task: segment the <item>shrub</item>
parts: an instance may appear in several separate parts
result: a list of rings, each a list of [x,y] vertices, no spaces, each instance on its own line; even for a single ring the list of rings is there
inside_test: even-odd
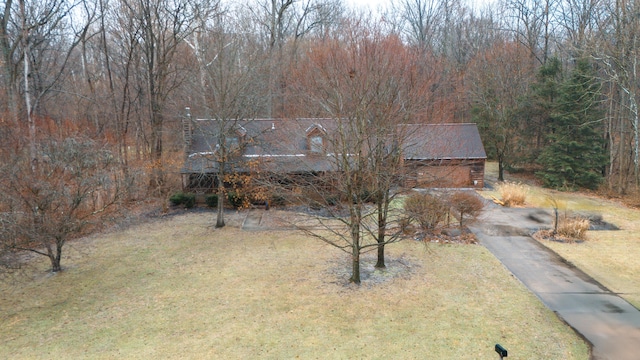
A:
[[[271,196],[270,204],[273,206],[282,206],[286,205],[287,201],[286,197],[276,194]]]
[[[232,191],[227,193],[227,198],[229,202],[232,206],[233,207],[237,209],[241,208],[245,205],[246,201],[245,196],[242,195]]]
[[[171,203],[171,204],[175,206],[180,205],[183,203],[184,199],[184,193],[180,192],[170,196],[169,200]]]
[[[453,194],[450,198],[450,203],[452,208],[456,213],[459,217],[459,224],[462,229],[463,223],[463,218],[466,216],[474,219],[480,214],[484,206],[484,202],[473,193],[469,192],[464,192],[460,191]]]
[[[442,222],[446,218],[448,211],[448,207],[446,203],[436,196],[429,194],[414,193],[405,200],[404,208],[407,218],[414,220],[419,223],[422,229],[427,230],[432,230]]]
[[[405,216],[404,216],[399,219],[398,223],[403,234],[407,235],[412,234],[414,230],[411,225],[411,219]]]
[[[213,208],[213,207],[217,207],[218,201],[218,195],[216,194],[210,194],[205,196],[205,201],[206,205]]]
[[[330,195],[325,197],[325,201],[328,206],[334,206],[339,204],[339,197],[335,195]]]
[[[374,201],[373,193],[367,189],[363,189],[360,194],[359,196],[361,201],[364,202],[370,202]]]
[[[582,240],[586,238],[586,232],[590,227],[590,220],[580,217],[572,217],[564,215],[559,218],[557,229],[557,233],[561,236],[570,239],[582,239]]]
[[[185,194],[183,203],[186,209],[187,208],[192,208],[195,206],[196,198],[195,194],[190,193],[186,193],[188,194]]]
[[[195,204],[195,195],[196,194],[179,192],[171,196],[169,199],[172,205],[176,206],[180,205],[184,205],[186,209],[187,208],[192,208]]]
[[[357,194],[354,193],[352,196],[352,203],[355,204],[359,202],[364,203],[368,203],[375,202],[375,198],[374,193],[367,189],[364,189]]]
[[[525,186],[521,184],[511,183],[506,182],[498,186],[498,190],[501,196],[503,204],[508,207],[524,205],[526,200],[526,190]]]

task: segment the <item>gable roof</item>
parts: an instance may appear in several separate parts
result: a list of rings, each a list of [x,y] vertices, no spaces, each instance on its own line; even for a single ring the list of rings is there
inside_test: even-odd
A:
[[[246,161],[252,159],[261,161],[261,170],[287,173],[331,171],[334,167],[333,162],[326,154],[310,154],[307,136],[318,131],[330,132],[335,129],[336,120],[324,118],[300,118],[298,119],[257,119],[237,122],[234,127],[241,127],[245,130],[243,156]],[[182,172],[217,172],[217,165],[204,158],[208,156],[213,158],[217,149],[219,128],[222,123],[216,120],[205,120],[199,119],[194,122],[194,130],[191,145],[187,150],[187,158]],[[235,169],[242,171],[242,166],[235,165]]]
[[[260,160],[261,171],[270,171],[280,173],[294,173],[331,171],[335,169],[334,155],[328,140],[325,154],[311,154],[309,147],[308,136],[321,132],[329,136],[337,130],[338,123],[336,119],[322,118],[301,118],[297,119],[262,119],[238,121],[233,129],[237,135],[242,134],[245,142],[242,156],[243,160]],[[403,150],[404,158],[418,160],[479,159],[486,157],[476,124],[412,124],[400,126],[407,135],[407,141]],[[219,127],[225,124],[215,120],[199,120],[195,120],[191,143],[182,173],[209,173],[218,171],[217,165],[213,160],[217,151]],[[247,171],[243,166],[235,164],[235,171]]]
[[[404,125],[407,136],[407,141],[404,150],[404,158],[415,160],[457,160],[486,159],[486,153],[482,143],[478,129],[476,124],[468,123],[454,123],[452,124],[418,124]]]

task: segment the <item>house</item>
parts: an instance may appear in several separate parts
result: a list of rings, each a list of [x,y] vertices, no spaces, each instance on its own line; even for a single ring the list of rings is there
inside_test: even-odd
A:
[[[296,119],[261,119],[232,122],[198,119],[184,124],[185,151],[185,162],[181,171],[183,188],[187,191],[211,192],[217,182],[216,178],[221,166],[217,160],[224,156],[225,174],[257,172],[280,175],[289,178],[312,176],[338,171],[332,146],[338,123],[335,119],[323,118],[300,118]],[[486,155],[475,124],[414,124],[400,126],[403,132],[407,134],[402,150],[403,174],[399,174],[400,184],[407,187],[484,187],[484,169]],[[225,147],[219,146],[224,138]],[[221,152],[231,150],[227,155]]]

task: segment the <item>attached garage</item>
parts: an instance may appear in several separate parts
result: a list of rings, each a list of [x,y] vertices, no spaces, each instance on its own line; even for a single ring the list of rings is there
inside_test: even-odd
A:
[[[451,187],[455,188],[470,187],[480,188],[484,187],[484,171],[486,160],[486,155],[476,124],[431,124],[429,125],[407,125],[408,140],[404,150],[404,174],[403,183],[405,187]]]

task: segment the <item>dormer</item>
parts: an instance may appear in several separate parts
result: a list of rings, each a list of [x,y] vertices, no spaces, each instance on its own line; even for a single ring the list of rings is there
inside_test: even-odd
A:
[[[226,137],[226,144],[229,149],[239,148],[243,143],[245,139],[247,132],[245,128],[241,126],[239,126]]]
[[[315,124],[306,129],[307,147],[311,154],[324,154],[326,150],[326,130],[320,124]]]

